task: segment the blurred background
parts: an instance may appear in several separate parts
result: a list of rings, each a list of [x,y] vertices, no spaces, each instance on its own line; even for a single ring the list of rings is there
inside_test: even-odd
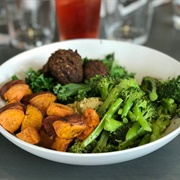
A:
[[[98,36],[94,38],[121,40],[143,45],[158,50],[167,54],[180,61],[180,50],[179,52],[180,40],[180,22],[180,0],[107,0],[102,0],[100,9],[99,32]],[[57,2],[53,0],[38,1],[34,0],[1,0],[0,3],[0,63],[2,63],[13,56],[24,51],[35,47],[54,42],[61,41],[60,37],[61,33],[60,30],[63,28],[62,23],[60,27],[58,22],[60,22],[58,13]],[[138,34],[132,30],[135,23],[136,29],[139,28],[146,33],[147,37],[141,41],[133,41]],[[112,21],[119,21],[121,24],[121,30],[120,28],[112,33],[112,26]],[[19,33],[22,31],[26,30],[28,35],[23,34],[20,38],[14,37]],[[21,29],[19,30],[17,26],[17,20],[22,24],[23,19],[26,23],[22,25]],[[30,45],[24,45],[22,42],[18,44],[19,40],[31,43]],[[32,21],[36,21],[36,25],[26,24],[32,20]],[[32,38],[38,38],[35,43]],[[108,28],[111,29],[111,31],[108,35]],[[78,1],[73,1],[77,4]],[[145,30],[141,28],[144,26]],[[111,22],[111,24],[107,23]]]

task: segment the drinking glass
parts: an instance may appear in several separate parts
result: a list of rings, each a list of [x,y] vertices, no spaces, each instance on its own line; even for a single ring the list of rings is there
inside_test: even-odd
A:
[[[127,41],[132,42],[138,44],[142,44],[146,43],[147,39],[148,39],[152,21],[153,15],[153,8],[152,1],[150,0],[103,0],[104,5],[105,9],[106,15],[104,19],[105,24],[105,28],[106,38],[109,39]]]
[[[101,0],[56,0],[56,10],[57,20],[59,32],[59,36],[60,40],[74,39],[79,38],[98,38],[99,32],[100,14]]]
[[[30,49],[38,46],[42,46],[42,45],[51,43],[53,41],[55,29],[55,10],[54,1],[52,0],[6,0],[7,4],[8,14],[8,26],[10,37],[10,41],[13,46],[20,49]]]
[[[178,30],[180,30],[180,0],[174,0],[172,1],[173,5],[173,21],[174,27]]]

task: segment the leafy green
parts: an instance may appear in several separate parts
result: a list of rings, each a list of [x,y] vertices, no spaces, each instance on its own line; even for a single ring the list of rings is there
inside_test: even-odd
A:
[[[29,83],[29,85],[33,92],[49,91],[52,92],[55,85],[56,85],[56,81],[51,77],[45,77],[43,73],[42,74],[41,70],[36,71],[31,68],[26,72],[26,74],[27,76],[25,80],[28,85]]]

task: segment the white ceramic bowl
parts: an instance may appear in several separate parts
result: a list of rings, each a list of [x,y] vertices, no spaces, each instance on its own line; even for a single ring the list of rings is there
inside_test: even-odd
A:
[[[123,42],[114,41],[106,40],[93,40],[86,39],[82,40],[75,40],[60,42],[44,46],[27,51],[16,56],[12,58],[0,66],[0,70],[1,74],[0,79],[0,85],[11,79],[9,78],[14,74],[18,74],[18,76],[23,77],[25,72],[31,67],[37,69],[43,65],[47,60],[50,55],[56,50],[61,48],[64,49],[71,49],[76,50],[77,48],[79,54],[83,57],[94,58],[101,58],[110,53],[115,53],[115,57],[119,62],[123,66],[130,72],[135,72],[137,80],[140,82],[143,76],[148,75],[153,76],[159,78],[165,79],[176,76],[180,74],[180,63],[168,56],[162,53],[155,50],[149,48],[127,43]],[[78,165],[102,165],[109,164],[118,163],[134,159],[148,154],[160,148],[165,145],[173,139],[180,134],[180,126],[176,127],[172,132],[160,139],[156,141],[142,146],[120,151],[107,153],[91,154],[78,154],[63,152],[59,152],[55,151],[29,144],[25,142],[20,140],[14,136],[9,133],[0,126],[0,133],[13,143],[28,152],[43,158],[54,161],[64,163]]]

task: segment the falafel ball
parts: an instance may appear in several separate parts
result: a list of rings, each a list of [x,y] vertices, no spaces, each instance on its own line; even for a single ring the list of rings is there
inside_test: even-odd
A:
[[[102,76],[109,74],[109,71],[107,67],[102,61],[98,60],[90,60],[85,62],[84,62],[83,66],[84,74],[84,79],[91,79],[89,78],[93,77],[97,75]]]
[[[44,74],[48,75],[52,75],[60,84],[64,85],[70,83],[78,83],[82,82],[83,78],[83,65],[82,67],[83,62],[81,56],[77,53],[77,49],[76,51],[60,49],[60,50],[55,51],[49,58],[47,63],[43,66],[42,70]]]

